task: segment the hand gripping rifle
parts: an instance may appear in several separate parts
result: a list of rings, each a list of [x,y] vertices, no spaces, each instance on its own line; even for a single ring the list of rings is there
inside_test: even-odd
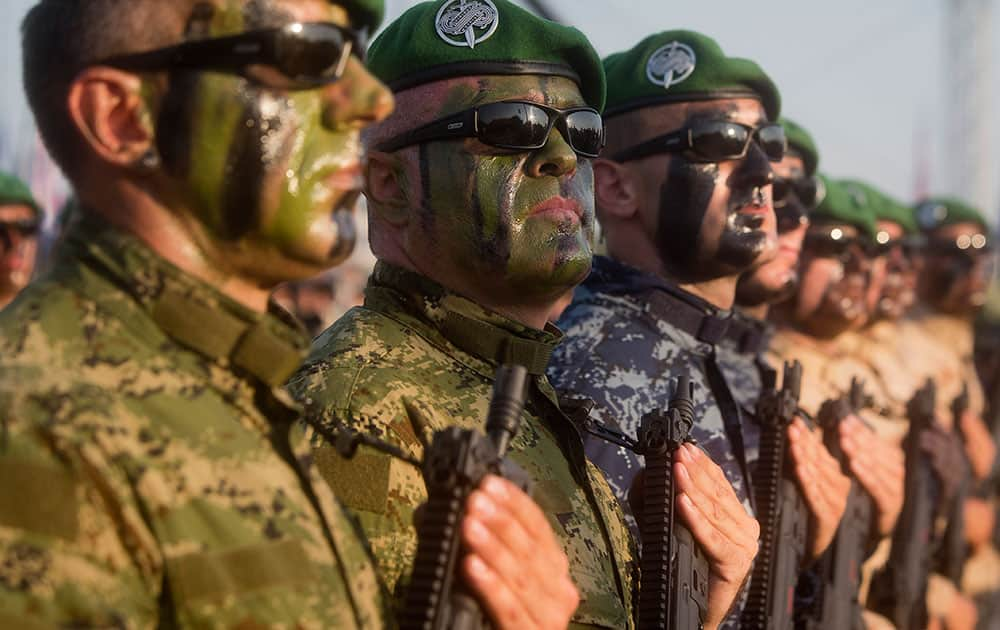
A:
[[[707,609],[709,568],[707,559],[688,528],[676,516],[676,491],[673,469],[676,452],[685,442],[694,443],[689,434],[694,424],[693,405],[693,386],[686,375],[678,378],[677,388],[666,412],[656,410],[646,414],[641,419],[636,452],[645,458],[642,513],[640,521],[641,554],[640,563],[641,568],[638,607],[638,626],[640,630],[666,628],[683,630],[701,628]]]
[[[971,472],[963,450],[961,460],[966,469],[962,473],[954,496],[948,506],[947,525],[942,543],[936,559],[936,564],[943,575],[956,585],[961,585],[964,566],[967,556],[965,537],[964,510],[966,501],[972,490]],[[964,383],[962,391],[953,401],[951,407],[954,428],[963,445],[967,439],[962,427],[962,418],[971,405],[968,385]]]
[[[693,385],[687,376],[679,376],[675,393],[666,411],[655,410],[642,417],[637,441],[591,418],[592,401],[571,400],[567,407],[575,409],[572,418],[588,434],[629,449],[645,459],[641,512],[636,514],[640,529],[640,574],[638,603],[638,630],[699,630],[707,613],[709,566],[703,551],[675,510],[677,493],[673,471],[676,452],[683,443],[695,443],[689,434],[694,423],[693,406]]]
[[[926,596],[931,557],[932,532],[941,489],[939,480],[934,473],[930,462],[921,449],[920,435],[934,423],[936,388],[934,382],[928,378],[927,383],[917,391],[907,406],[910,428],[903,445],[905,453],[905,493],[903,507],[892,540],[890,556],[885,568],[874,577],[869,598],[869,607],[885,616],[901,630],[925,629],[928,619]]]
[[[760,452],[755,483],[756,506],[761,527],[761,543],[752,574],[747,603],[742,616],[742,627],[759,630],[785,630],[793,627],[794,593],[801,562],[805,553],[805,534],[808,522],[803,499],[795,481],[788,454],[787,429],[798,411],[802,371],[801,363],[785,363],[781,390],[776,389],[777,373],[766,373],[763,391],[757,405],[757,415],[761,425]]]
[[[504,459],[508,447],[519,426],[526,393],[527,370],[520,366],[503,366],[498,369],[486,422],[486,433],[452,427],[436,433],[424,457],[423,467],[428,499],[417,527],[418,544],[414,567],[400,620],[400,630],[471,630],[487,627],[487,622],[476,600],[470,595],[456,575],[462,555],[460,530],[467,499],[488,473],[500,474],[526,491],[530,490],[530,480],[522,470]]]
[[[874,405],[873,398],[865,393],[863,383],[855,377],[846,396],[825,402],[820,409],[817,418],[822,429],[825,446],[839,463],[842,472],[852,480],[845,511],[832,544],[817,562],[813,592],[805,612],[797,627],[809,629],[837,628],[863,630],[862,605],[859,599],[861,583],[861,566],[867,556],[874,511],[873,501],[851,472],[849,462],[841,447],[839,426],[849,416]]]
[[[477,602],[464,587],[458,572],[461,558],[461,526],[468,497],[476,489],[487,474],[498,474],[526,491],[530,491],[530,480],[524,471],[504,457],[511,441],[519,427],[527,389],[527,370],[521,366],[501,366],[497,371],[486,423],[486,434],[474,430],[452,427],[436,432],[421,462],[395,446],[375,438],[344,429],[332,430],[307,415],[306,420],[345,458],[352,458],[361,444],[410,463],[423,470],[428,497],[417,526],[418,543],[414,566],[399,621],[400,630],[476,630],[489,626]],[[305,400],[308,409],[313,402]]]

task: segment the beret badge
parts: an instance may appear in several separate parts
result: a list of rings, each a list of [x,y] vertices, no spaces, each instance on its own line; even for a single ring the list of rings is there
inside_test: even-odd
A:
[[[452,0],[443,4],[436,15],[435,26],[437,33],[442,40],[451,46],[475,48],[476,44],[484,42],[495,33],[499,25],[499,13],[495,4],[489,0]]]
[[[694,49],[676,40],[659,48],[650,55],[646,67],[646,74],[649,81],[658,86],[662,86],[665,90],[687,79],[695,70],[697,61]]]

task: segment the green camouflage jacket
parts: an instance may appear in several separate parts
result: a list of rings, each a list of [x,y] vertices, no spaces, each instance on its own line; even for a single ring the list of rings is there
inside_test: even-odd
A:
[[[364,306],[352,310],[317,339],[310,359],[290,383],[293,394],[323,409],[327,423],[346,422],[395,444],[416,457],[422,456],[422,445],[435,431],[453,425],[482,430],[501,347],[509,344],[515,362],[525,364],[532,375],[530,393],[520,429],[510,447],[509,456],[534,479],[534,498],[545,512],[570,561],[572,576],[582,599],[572,627],[631,628],[633,554],[631,540],[616,499],[598,469],[585,460],[580,434],[558,406],[556,395],[543,374],[549,355],[561,336],[555,328],[540,332],[506,319],[444,289],[424,277],[380,262],[370,281]],[[400,597],[417,546],[412,520],[414,510],[427,499],[421,472],[410,464],[363,448],[350,464],[339,458],[334,449],[319,443],[316,463],[341,500],[358,515],[374,550],[382,574]]]
[[[298,420],[297,407],[279,386],[299,364],[308,346],[299,329],[277,316],[251,312],[164,261],[134,239],[88,217],[72,230],[52,270],[25,290],[0,318],[0,628],[99,627],[375,628],[384,625],[383,598],[369,553],[354,525],[310,464],[311,448]]]

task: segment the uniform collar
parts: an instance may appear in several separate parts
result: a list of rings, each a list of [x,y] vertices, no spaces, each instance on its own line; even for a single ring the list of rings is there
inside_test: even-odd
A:
[[[648,314],[657,319],[663,320],[704,343],[715,345],[724,338],[731,322],[731,313],[718,308],[707,301],[686,291],[658,276],[635,268],[608,257],[595,256],[592,274],[584,283],[587,289],[599,293],[641,296],[639,300]]]
[[[381,311],[402,299],[405,307],[420,320],[430,324],[445,339],[459,349],[494,366],[505,363],[524,365],[532,375],[544,375],[552,353],[562,336],[558,329],[549,323],[544,330],[533,329],[485,308],[468,299],[453,293],[427,277],[380,260],[376,265],[366,292],[365,306]]]
[[[279,387],[301,365],[308,349],[308,337],[291,316],[272,303],[267,313],[256,312],[229,298],[210,285],[187,274],[157,255],[137,238],[113,227],[89,211],[69,228],[62,256],[80,258],[96,273],[131,296],[136,304],[147,313],[160,330],[179,344],[224,366],[237,368],[270,388]]]

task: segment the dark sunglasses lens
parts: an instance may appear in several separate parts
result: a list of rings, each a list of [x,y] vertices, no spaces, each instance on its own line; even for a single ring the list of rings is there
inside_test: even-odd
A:
[[[844,237],[838,238],[834,238],[832,233],[811,233],[806,236],[804,243],[805,248],[811,253],[816,256],[823,257],[839,257],[844,255],[849,249],[852,239]]]
[[[818,180],[814,177],[804,177],[796,183],[796,191],[800,201],[808,207],[813,208],[817,205],[819,196],[819,187]]]
[[[597,157],[602,149],[604,133],[602,117],[595,111],[582,110],[569,113],[566,117],[566,126],[568,133],[568,142],[577,153],[589,157]]]
[[[40,222],[28,220],[26,221],[0,222],[0,231],[7,233],[15,231],[24,237],[34,237],[40,232],[41,226]]]
[[[526,103],[496,103],[479,107],[478,118],[479,139],[486,144],[503,148],[524,149],[537,149],[544,145],[550,129],[549,115],[542,109]]]
[[[776,201],[775,206],[775,210],[777,222],[777,230],[779,234],[788,233],[801,227],[806,221],[806,217],[800,210],[798,204],[783,204],[779,206]]]
[[[772,188],[772,197],[775,208],[782,207],[787,204],[787,198],[792,188],[788,180],[781,178],[776,178],[773,183]]]
[[[779,125],[768,125],[760,128],[757,132],[760,144],[765,153],[771,161],[782,161],[787,147],[787,142],[783,128]]]
[[[708,123],[697,124],[690,129],[692,150],[701,157],[711,161],[719,161],[741,158],[749,141],[750,130],[738,124],[725,122],[706,122]]]
[[[344,55],[350,51],[349,45],[351,41],[336,25],[315,23],[313,24],[294,24],[279,33],[276,43],[276,59],[279,69],[287,76],[294,79],[323,80],[338,78],[338,71],[342,68]]]

